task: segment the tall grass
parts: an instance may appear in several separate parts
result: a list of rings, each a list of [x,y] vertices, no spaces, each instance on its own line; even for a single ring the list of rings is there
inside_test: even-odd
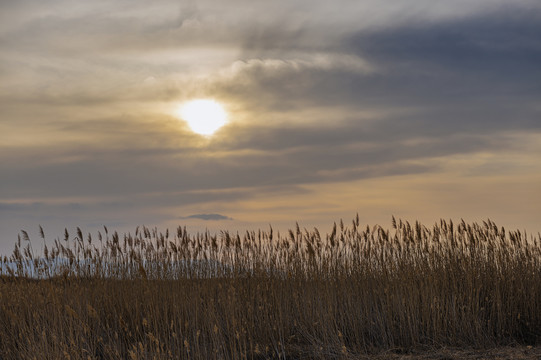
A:
[[[335,225],[330,234],[321,236],[318,230],[294,229],[280,236],[271,230],[234,234],[224,231],[217,235],[206,233],[191,235],[182,227],[173,234],[143,227],[130,234],[109,233],[108,228],[95,239],[79,230],[73,237],[66,231],[63,239],[56,239],[51,249],[42,244],[43,252],[36,255],[26,232],[22,232],[10,257],[3,257],[0,268],[0,359],[265,359],[269,358],[292,359],[347,359],[383,351],[404,351],[451,346],[485,348],[513,344],[538,345],[541,341],[541,239],[516,231],[507,232],[490,221],[470,224],[441,221],[429,228],[419,224],[393,220],[391,231],[377,226],[360,227],[358,216],[349,226]]]

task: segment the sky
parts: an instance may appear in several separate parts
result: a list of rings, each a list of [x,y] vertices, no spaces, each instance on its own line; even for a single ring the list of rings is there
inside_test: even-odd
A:
[[[63,237],[64,227],[94,233],[103,227],[133,234],[136,225],[174,229],[181,224],[192,231],[287,229],[296,225],[328,232],[335,221],[350,222],[358,212],[361,223],[389,227],[393,216],[430,225],[442,218],[472,222],[491,219],[499,225],[535,234],[541,230],[541,3],[537,0],[408,0],[389,2],[370,0],[224,1],[122,0],[3,0],[0,4],[0,253],[10,253],[20,230],[25,228],[35,240],[41,224],[48,239]],[[197,135],[177,113],[180,105],[194,99],[214,99],[228,112],[228,123],[211,136]]]

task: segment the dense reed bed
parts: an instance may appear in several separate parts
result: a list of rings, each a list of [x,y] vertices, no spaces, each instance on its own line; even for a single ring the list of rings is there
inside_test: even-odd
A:
[[[447,347],[484,348],[511,345],[539,345],[541,341],[541,239],[516,231],[507,232],[490,221],[470,224],[442,221],[430,227],[393,220],[391,231],[378,226],[361,228],[358,217],[348,227],[341,223],[325,236],[314,230],[295,229],[282,235],[267,231],[249,232],[240,235],[223,232],[215,236],[208,233],[191,235],[181,227],[173,234],[143,227],[131,234],[101,233],[95,239],[79,230],[72,236],[67,232],[50,247],[31,242],[23,231],[12,255],[2,259],[0,289],[0,359],[321,359],[355,359],[367,354],[414,351]],[[38,255],[33,251],[38,247],[44,249]]]

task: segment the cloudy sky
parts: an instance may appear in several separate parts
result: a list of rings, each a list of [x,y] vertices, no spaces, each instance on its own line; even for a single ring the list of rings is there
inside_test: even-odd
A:
[[[319,226],[325,232],[340,218],[349,222],[358,212],[361,222],[389,226],[391,215],[430,224],[441,218],[480,221],[489,218],[506,227],[541,232],[541,3],[537,0],[410,0],[387,2],[372,0],[227,1],[121,0],[70,1],[66,0],[5,0],[0,3],[0,252],[10,252],[20,228],[36,234],[40,223],[50,239],[61,235],[64,228],[95,232],[102,224],[123,231],[133,231],[137,225],[174,229],[178,224],[197,230],[279,228]],[[229,122],[209,138],[193,133],[177,111],[180,105],[193,99],[214,99],[225,107]]]

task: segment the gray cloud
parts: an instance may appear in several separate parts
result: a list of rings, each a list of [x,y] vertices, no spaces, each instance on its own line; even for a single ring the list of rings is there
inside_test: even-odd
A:
[[[219,214],[193,214],[195,215],[191,215],[184,217],[180,217],[180,219],[198,219],[208,221],[213,220],[211,221],[224,220],[233,220],[232,218]]]

